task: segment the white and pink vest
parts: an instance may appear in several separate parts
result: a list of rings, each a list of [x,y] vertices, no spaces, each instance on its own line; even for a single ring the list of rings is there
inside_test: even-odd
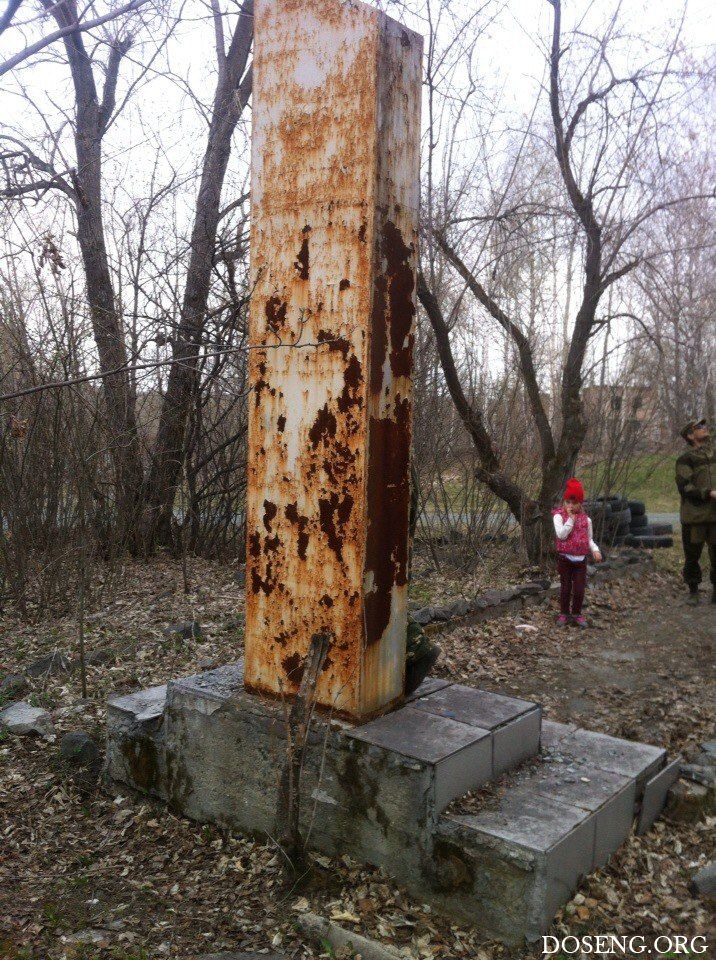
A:
[[[569,536],[564,539],[555,538],[555,548],[558,553],[574,556],[587,556],[590,552],[589,519],[586,513],[580,512],[574,516],[574,526]],[[553,515],[559,514],[565,523],[570,517],[565,508],[559,508],[553,511]]]

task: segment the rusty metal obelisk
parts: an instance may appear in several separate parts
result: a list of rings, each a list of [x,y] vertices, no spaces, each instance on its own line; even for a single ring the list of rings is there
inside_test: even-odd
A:
[[[312,634],[327,629],[334,637],[318,687],[318,702],[357,719],[382,711],[402,697],[406,638],[411,376],[415,313],[422,39],[368,5],[350,0],[256,0],[253,104],[249,438],[247,528],[246,686],[250,689],[274,694],[295,692]]]

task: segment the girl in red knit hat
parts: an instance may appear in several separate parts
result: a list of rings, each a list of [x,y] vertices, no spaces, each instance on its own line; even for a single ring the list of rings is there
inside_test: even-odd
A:
[[[560,613],[558,621],[563,626],[572,621],[581,627],[586,627],[587,623],[582,611],[586,585],[587,569],[586,557],[590,552],[596,563],[601,562],[602,557],[598,547],[593,540],[592,521],[583,510],[584,490],[579,480],[571,477],[566,484],[562,507],[552,511],[555,533],[555,546],[558,556],[557,567],[560,578]]]

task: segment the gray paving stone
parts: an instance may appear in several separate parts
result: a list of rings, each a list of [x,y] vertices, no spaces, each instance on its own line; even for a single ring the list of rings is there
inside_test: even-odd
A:
[[[637,827],[637,834],[642,835],[647,832],[662,812],[665,806],[669,789],[680,776],[681,759],[677,758],[671,762],[662,770],[646,782],[644,789]]]
[[[612,855],[626,841],[630,834],[634,820],[636,789],[636,781],[631,782],[606,802],[596,815],[597,819],[594,860],[596,868],[604,866]]]
[[[595,817],[587,811],[571,804],[562,803],[550,797],[528,792],[519,792],[510,790],[494,806],[488,807],[475,815],[450,817],[477,832],[485,833],[534,852],[546,853],[561,844],[579,828],[589,825],[589,843],[578,848],[570,859],[578,873],[588,871],[592,864]]]
[[[411,702],[431,694],[446,687],[451,685],[451,682],[439,678],[427,677],[414,692],[406,697],[406,703]]]
[[[573,724],[566,724],[542,719],[540,745],[543,751],[548,751],[570,735],[576,732],[578,728]]]
[[[529,797],[533,795],[547,796],[554,800],[594,814],[596,819],[594,859],[594,866],[603,866],[612,854],[629,835],[633,821],[636,789],[635,779],[582,765],[577,771],[567,766],[554,764],[542,764],[529,770],[510,787],[510,792],[516,796]]]
[[[628,741],[592,731],[579,729],[560,742],[558,746],[558,752],[578,764],[587,764],[592,767],[634,778],[637,786],[637,796],[640,796],[646,781],[663,767],[666,757],[666,750],[655,746]]]
[[[492,764],[492,777],[497,776],[512,768],[522,761],[537,754],[539,747],[541,707],[528,701],[504,696],[462,685],[454,684],[423,697],[414,703],[416,709],[454,720],[467,725],[490,731],[493,735]]]
[[[426,763],[436,764],[457,752],[489,738],[489,731],[445,717],[417,709],[417,704],[412,704],[354,729],[349,735],[350,737]]]
[[[504,696],[458,684],[452,684],[420,699],[415,705],[416,709],[453,719],[465,724],[491,731],[537,708],[535,704],[524,700]]]
[[[493,777],[496,777],[512,769],[520,763],[538,754],[540,741],[541,715],[541,707],[536,707],[512,721],[496,729],[493,734]]]
[[[435,789],[435,808],[438,813],[455,798],[486,783],[492,775],[492,738],[489,731],[445,717],[416,709],[414,704],[363,725],[346,735],[351,738],[434,767]]]
[[[479,876],[481,863],[489,863],[491,876],[488,884],[477,883],[480,908],[488,913],[492,926],[502,925],[502,936],[512,942],[523,937],[534,939],[549,927],[556,911],[569,897],[577,884],[593,867],[597,817],[592,813],[538,794],[521,796],[510,793],[505,795],[497,808],[466,817],[443,817],[441,829],[451,820],[460,830],[460,840],[468,852],[472,849],[474,877]]]

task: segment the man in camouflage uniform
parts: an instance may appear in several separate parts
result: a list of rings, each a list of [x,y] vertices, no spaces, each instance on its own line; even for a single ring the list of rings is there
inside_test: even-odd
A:
[[[688,421],[681,431],[681,435],[688,445],[688,449],[676,460],[676,482],[681,498],[680,514],[685,562],[682,575],[689,588],[688,604],[697,605],[699,601],[698,588],[702,578],[699,560],[706,543],[710,561],[710,576],[713,587],[712,603],[716,603],[716,453],[711,443],[709,430],[705,419]]]

